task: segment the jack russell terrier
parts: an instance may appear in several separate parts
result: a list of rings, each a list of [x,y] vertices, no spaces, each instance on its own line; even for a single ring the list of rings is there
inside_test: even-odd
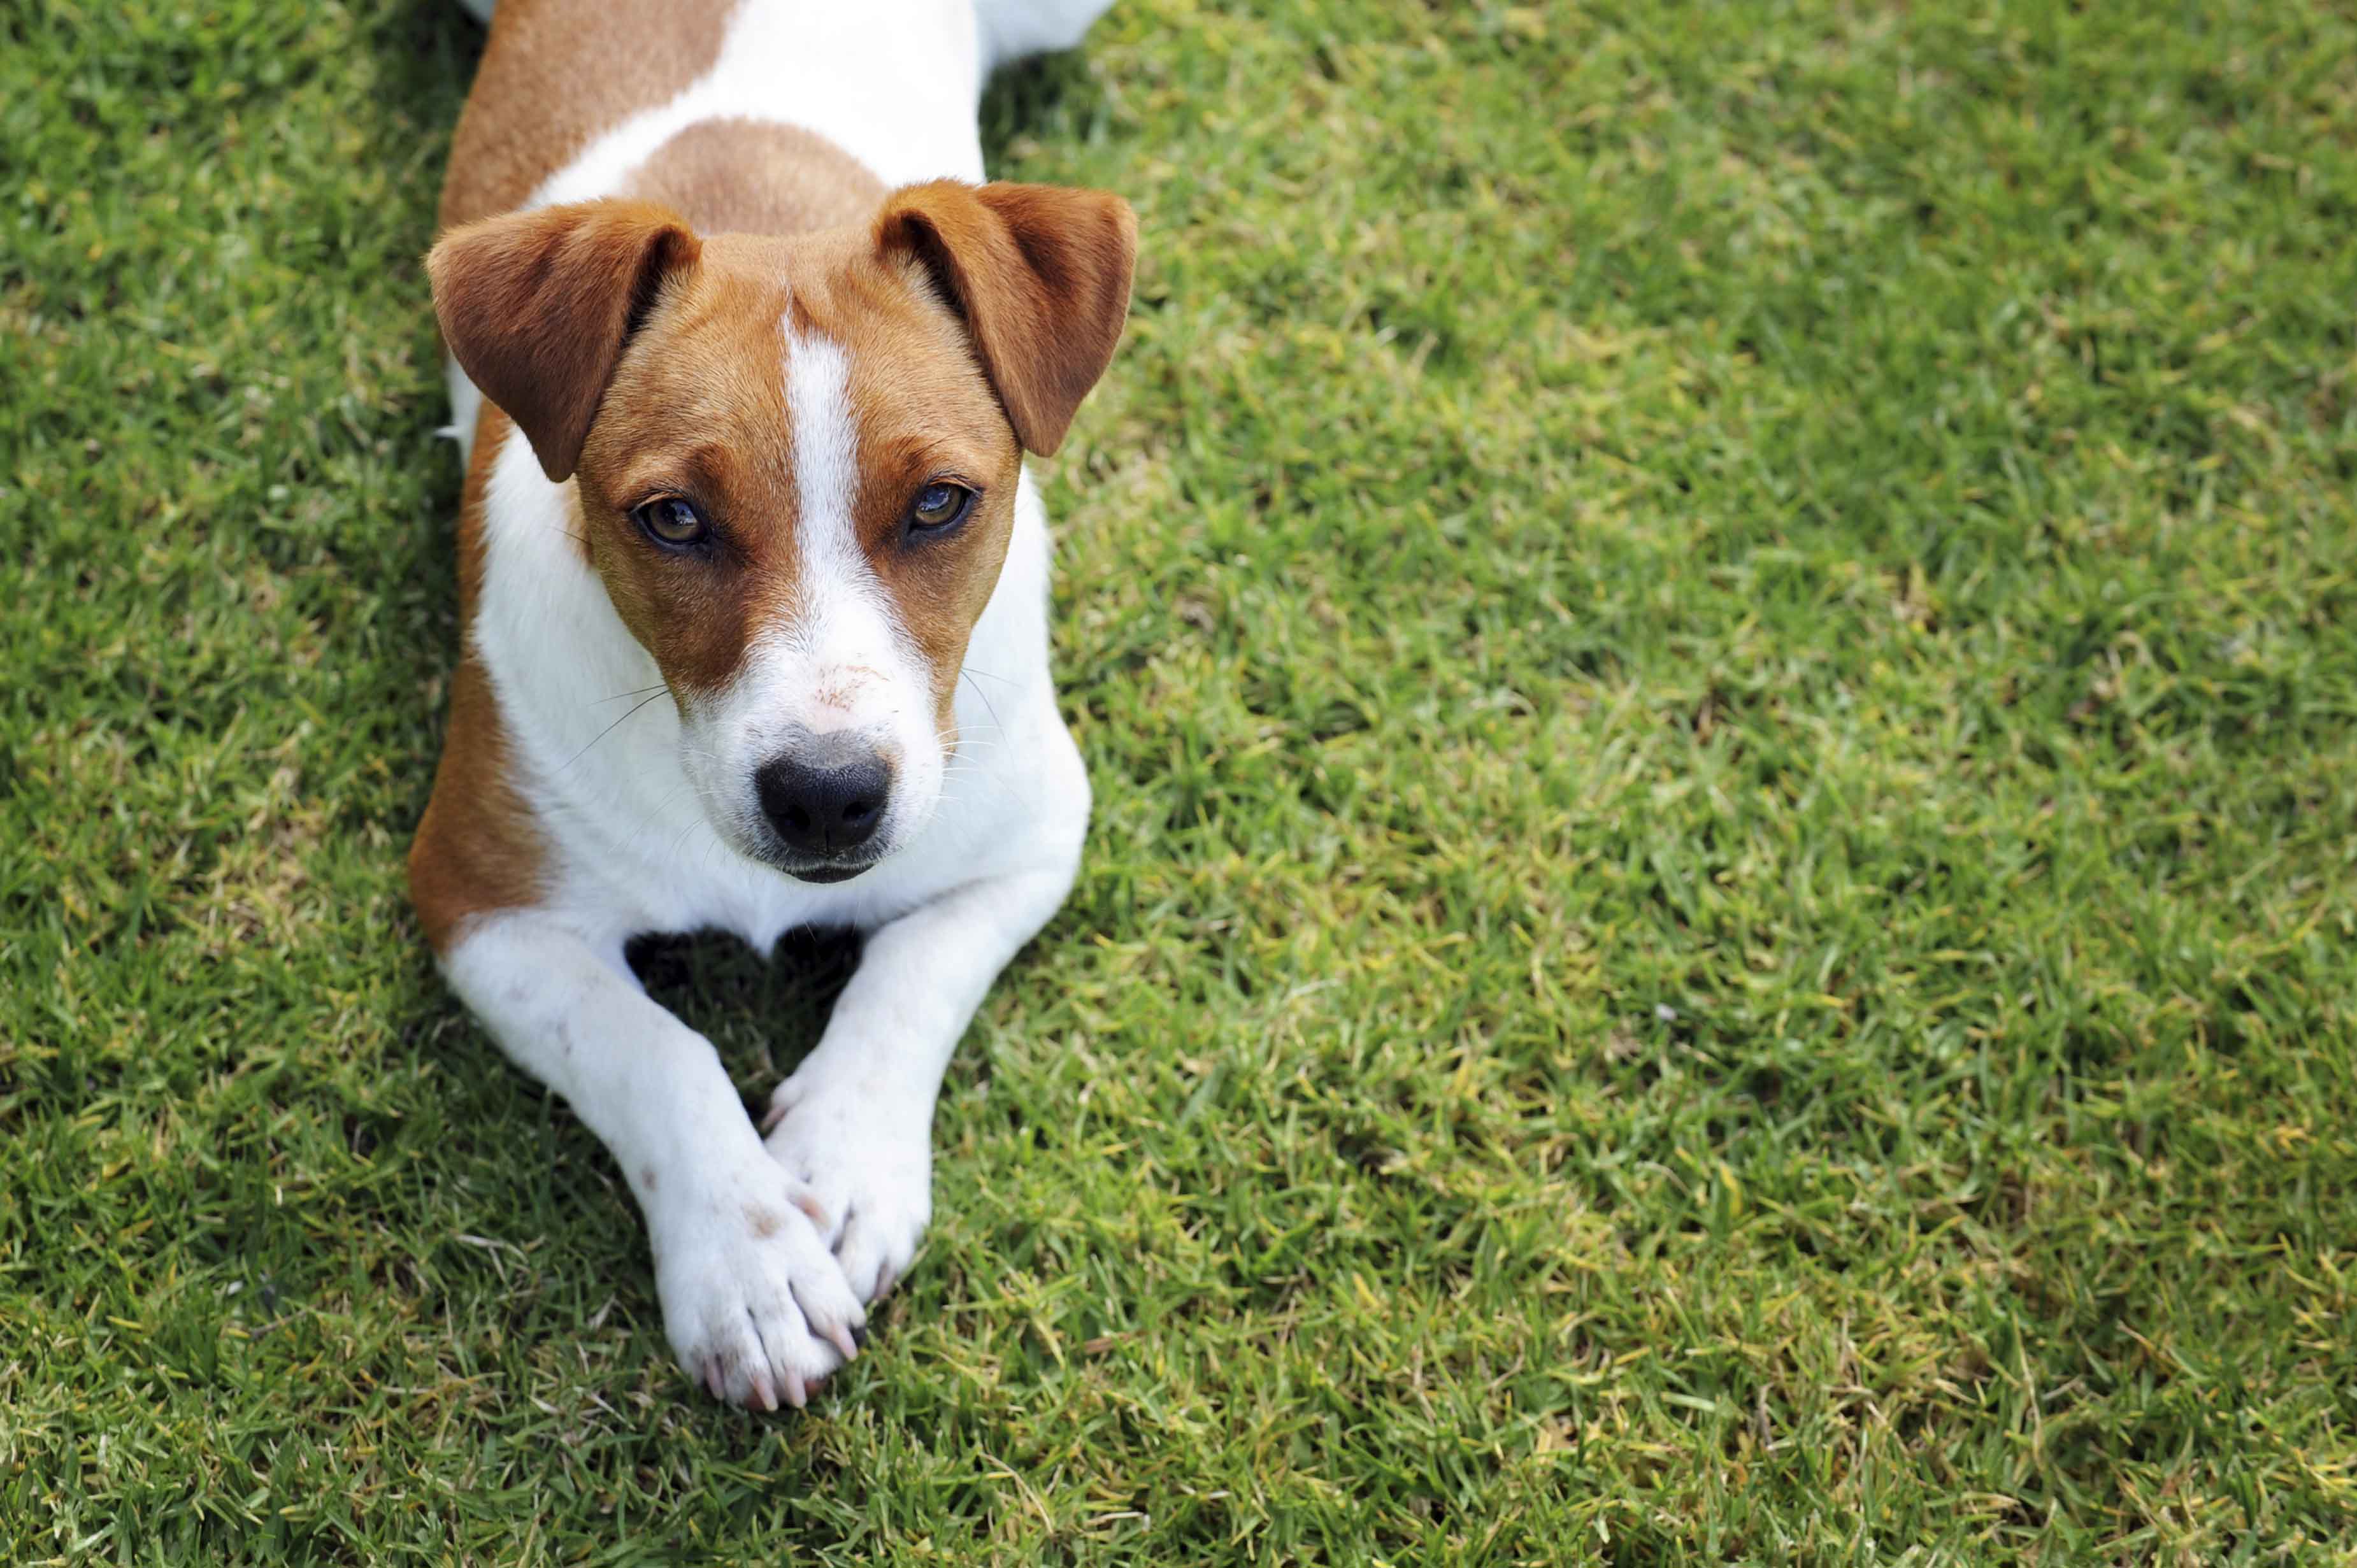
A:
[[[995,975],[1058,908],[1074,878],[1091,795],[1049,676],[1047,524],[1023,455],[1052,453],[1115,349],[1127,311],[1136,234],[1132,211],[1108,193],[982,180],[976,108],[988,69],[1012,55],[1075,44],[1107,0],[501,0],[456,138],[428,266],[467,473],[457,541],[462,645],[438,776],[408,860],[414,905],[449,983],[513,1060],[564,1098],[612,1153],[646,1219],[667,1334],[683,1367],[719,1398],[774,1411],[853,1357],[866,1309],[910,1263],[931,1212],[930,1124],[945,1063]],[[723,928],[764,949],[802,926],[855,927],[866,949],[816,1047],[776,1090],[759,1131],[710,1044],[644,994],[623,955],[634,935]]]

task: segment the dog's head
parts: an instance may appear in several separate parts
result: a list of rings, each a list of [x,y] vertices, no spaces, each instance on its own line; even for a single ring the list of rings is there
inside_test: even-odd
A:
[[[1111,357],[1125,319],[1135,228],[1126,204],[1100,191],[938,181],[893,193],[868,227],[781,238],[695,234],[672,211],[636,201],[607,200],[507,215],[451,231],[427,258],[436,309],[449,350],[475,384],[515,423],[552,481],[575,480],[585,550],[622,621],[653,658],[682,715],[683,764],[717,832],[740,851],[809,881],[841,881],[905,844],[937,807],[953,731],[953,698],[970,634],[993,592],[1010,537],[1022,452],[1051,453]]]

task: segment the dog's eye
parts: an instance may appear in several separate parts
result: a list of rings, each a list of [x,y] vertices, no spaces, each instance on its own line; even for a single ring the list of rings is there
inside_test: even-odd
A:
[[[694,504],[680,497],[666,497],[640,505],[632,514],[641,530],[657,542],[672,548],[684,548],[703,542],[708,532],[708,522]]]
[[[922,530],[945,528],[962,520],[969,510],[975,497],[975,492],[962,485],[947,481],[934,481],[925,486],[917,495],[911,504],[908,519],[912,527]]]

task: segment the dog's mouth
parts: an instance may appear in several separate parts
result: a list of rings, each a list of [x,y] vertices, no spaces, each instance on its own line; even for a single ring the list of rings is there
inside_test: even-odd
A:
[[[791,877],[802,882],[819,885],[838,884],[855,878],[872,867],[875,862],[870,861],[849,865],[823,865],[806,867],[782,866],[779,868]]]
[[[889,855],[889,846],[871,843],[861,847],[865,853],[841,857],[815,858],[782,842],[775,832],[762,824],[738,822],[714,822],[715,834],[745,859],[794,881],[812,886],[832,886],[850,881],[871,870]]]
[[[813,856],[807,851],[781,843],[774,833],[764,833],[755,858],[783,875],[800,883],[815,886],[831,886],[848,882],[871,870],[888,857],[889,846],[870,843],[849,854]]]

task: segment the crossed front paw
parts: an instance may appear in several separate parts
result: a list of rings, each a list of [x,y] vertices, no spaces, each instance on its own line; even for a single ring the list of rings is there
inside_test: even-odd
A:
[[[719,1399],[766,1411],[805,1404],[810,1390],[857,1353],[855,1334],[866,1325],[865,1308],[813,1216],[824,1212],[813,1194],[778,1165],[757,1155],[737,1167],[673,1184],[684,1191],[656,1191],[648,1206],[658,1288],[669,1338],[683,1369]]]
[[[930,1101],[916,1106],[891,1087],[813,1072],[806,1069],[780,1084],[763,1123],[767,1148],[777,1164],[815,1197],[820,1214],[818,1225],[853,1293],[870,1303],[888,1291],[912,1262],[931,1215]]]

